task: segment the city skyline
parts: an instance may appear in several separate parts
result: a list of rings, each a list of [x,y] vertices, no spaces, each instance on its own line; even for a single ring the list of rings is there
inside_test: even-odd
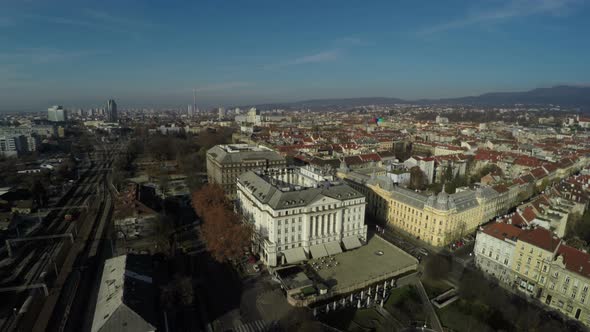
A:
[[[2,111],[42,110],[53,104],[101,107],[106,97],[113,96],[124,106],[178,107],[192,103],[193,89],[197,90],[197,105],[202,107],[296,101],[305,99],[379,96],[409,99],[459,97],[499,91],[519,91],[562,84],[587,85],[590,67],[584,60],[590,48],[583,40],[590,28],[587,20],[588,2],[561,0],[531,1],[508,0],[477,3],[456,1],[420,8],[413,4],[372,3],[370,7],[330,2],[288,4],[241,4],[185,3],[181,9],[134,2],[99,8],[66,1],[48,4],[33,2],[7,5],[0,18],[0,94]]]

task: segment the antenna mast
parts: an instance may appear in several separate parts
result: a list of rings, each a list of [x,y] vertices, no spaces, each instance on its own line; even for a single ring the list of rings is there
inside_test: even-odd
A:
[[[196,112],[196,88],[193,88],[193,112],[197,113]]]

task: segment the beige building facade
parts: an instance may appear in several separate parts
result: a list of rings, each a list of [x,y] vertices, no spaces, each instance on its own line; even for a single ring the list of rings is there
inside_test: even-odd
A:
[[[263,146],[250,145],[246,144],[229,144],[227,145],[218,145],[212,148],[207,151],[207,170],[208,182],[218,184],[223,188],[227,196],[232,200],[236,198],[236,182],[239,175],[251,170],[286,167],[286,160],[280,154],[273,150]]]
[[[336,174],[354,188],[364,194],[367,198],[367,211],[378,221],[420,239],[433,246],[444,246],[476,230],[481,225],[497,215],[506,211],[512,203],[506,199],[507,195],[496,191],[490,188],[481,188],[477,190],[468,189],[449,195],[443,191],[437,195],[427,195],[394,184],[391,179],[381,176],[368,176],[355,172],[340,171]]]

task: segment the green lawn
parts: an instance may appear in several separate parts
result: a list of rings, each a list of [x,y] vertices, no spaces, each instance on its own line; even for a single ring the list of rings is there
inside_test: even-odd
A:
[[[424,287],[429,298],[431,299],[439,295],[452,288],[449,284],[444,281],[440,280],[435,280],[428,278],[423,278],[422,281]]]
[[[320,320],[329,325],[343,331],[359,332],[372,331],[383,332],[392,331],[392,327],[387,326],[386,319],[373,309],[365,309],[357,310],[353,308],[347,308],[335,312],[331,312],[320,317]]]
[[[480,303],[468,302],[462,299],[461,299],[443,308],[437,310],[438,315],[441,322],[444,327],[460,332],[477,331],[494,331],[494,329],[486,323],[492,320],[498,325],[502,325],[509,322],[502,322],[500,317],[495,316],[495,311]]]
[[[403,286],[405,287],[398,288],[393,291],[384,306],[385,309],[401,322],[406,324],[413,321],[422,321],[426,319],[420,297],[416,289],[412,286]]]

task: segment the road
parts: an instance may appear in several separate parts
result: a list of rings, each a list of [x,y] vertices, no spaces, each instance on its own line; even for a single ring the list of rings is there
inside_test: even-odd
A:
[[[418,290],[420,296],[423,303],[423,306],[428,316],[428,323],[430,323],[432,329],[436,331],[442,332],[443,328],[441,323],[435,310],[430,301],[421,281],[419,280],[414,284]]]

